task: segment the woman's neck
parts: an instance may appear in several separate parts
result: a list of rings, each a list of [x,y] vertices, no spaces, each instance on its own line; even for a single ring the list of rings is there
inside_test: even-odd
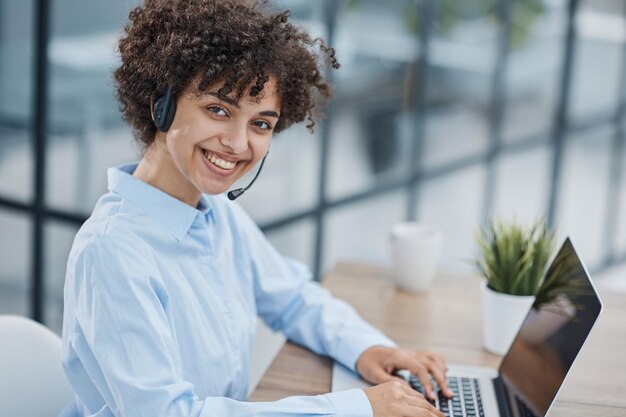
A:
[[[171,157],[164,142],[155,139],[145,152],[139,164],[133,174],[133,176],[193,207],[197,207],[201,196],[200,191],[178,170]]]

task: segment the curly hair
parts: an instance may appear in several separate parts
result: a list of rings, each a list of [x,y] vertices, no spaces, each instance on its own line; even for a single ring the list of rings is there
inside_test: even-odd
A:
[[[241,100],[245,92],[252,98],[259,96],[270,76],[277,80],[277,95],[281,101],[281,115],[275,127],[276,133],[307,118],[307,126],[312,132],[314,124],[314,110],[318,99],[331,97],[331,87],[322,75],[323,67],[328,61],[333,68],[339,68],[334,49],[329,47],[320,39],[313,39],[307,33],[288,22],[289,11],[274,12],[263,2],[251,0],[145,0],[144,4],[132,10],[119,43],[121,65],[114,73],[121,113],[134,130],[137,139],[146,147],[153,142],[157,131],[151,116],[151,102],[169,87],[176,95],[192,87],[191,82],[197,82],[196,91],[200,93],[220,82],[219,96],[233,95],[236,100]]]

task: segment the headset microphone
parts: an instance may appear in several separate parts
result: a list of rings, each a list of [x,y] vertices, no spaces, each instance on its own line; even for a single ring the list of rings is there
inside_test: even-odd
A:
[[[264,157],[261,162],[261,164],[255,176],[252,180],[249,185],[244,188],[239,188],[234,190],[227,193],[228,198],[232,201],[239,197],[240,196],[251,187],[258,177],[263,167],[265,161],[269,153],[269,149],[268,151]]]

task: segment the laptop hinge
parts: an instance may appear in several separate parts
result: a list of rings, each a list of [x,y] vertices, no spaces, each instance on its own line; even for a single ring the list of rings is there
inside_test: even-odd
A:
[[[500,375],[492,380],[494,385],[494,390],[496,397],[500,414],[501,417],[512,417],[512,413],[510,408],[508,392]]]

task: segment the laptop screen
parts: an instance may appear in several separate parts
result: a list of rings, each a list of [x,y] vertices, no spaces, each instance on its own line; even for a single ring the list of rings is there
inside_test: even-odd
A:
[[[499,370],[500,377],[506,389],[513,415],[525,415],[522,410],[530,415],[541,417],[546,415],[575,359],[583,345],[601,311],[601,303],[586,271],[568,238],[563,245],[548,270],[534,303],[503,361]]]

